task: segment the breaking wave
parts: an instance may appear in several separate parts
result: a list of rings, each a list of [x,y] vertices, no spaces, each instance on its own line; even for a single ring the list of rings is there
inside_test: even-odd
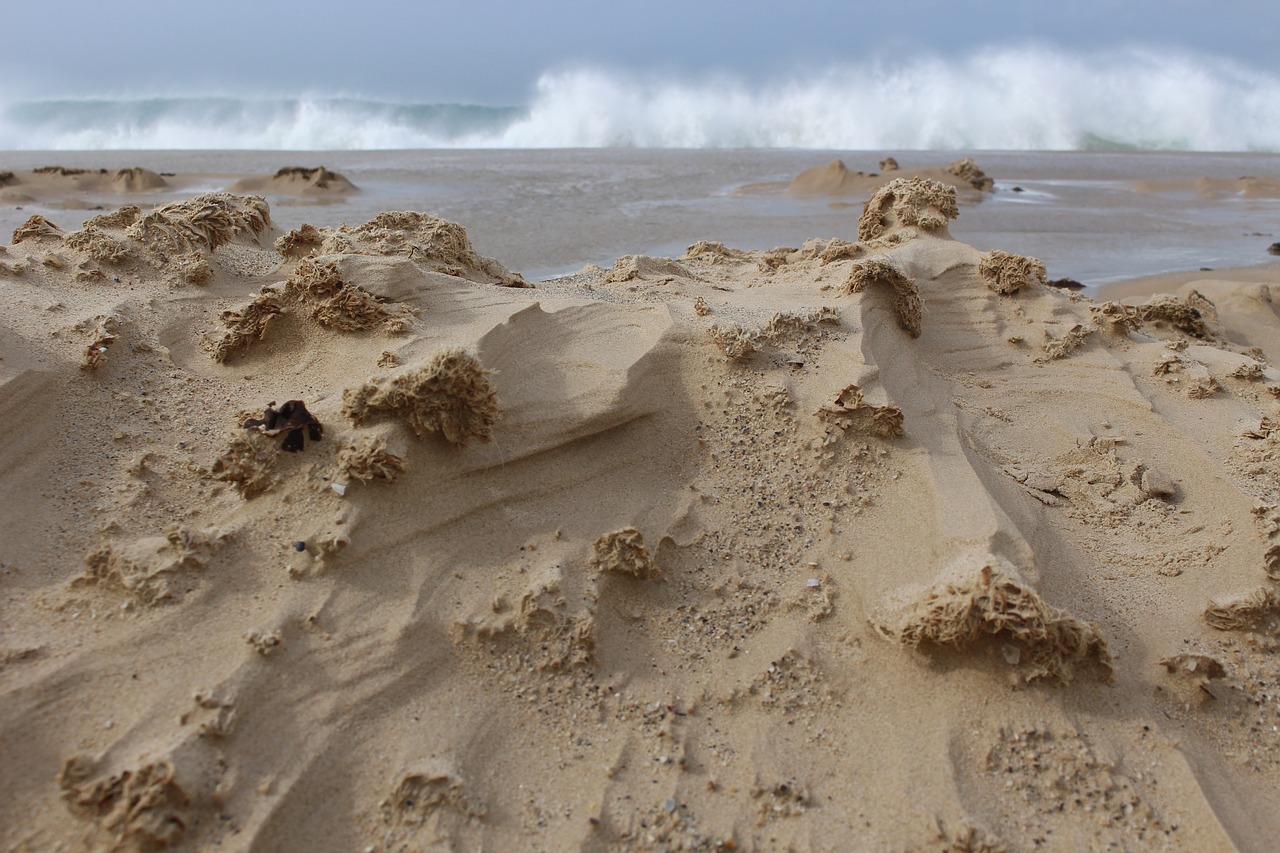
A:
[[[498,107],[462,104],[413,104],[354,98],[299,97],[278,99],[222,97],[0,101],[0,148],[9,150],[154,149],[348,150],[353,149],[622,147],[946,150],[1002,149],[1039,150],[1121,149],[1280,152],[1280,77],[1226,59],[1135,49],[1082,56],[1042,48],[987,50],[958,59],[928,57],[901,64],[874,62],[839,66],[801,78],[755,84],[728,78],[658,81],[594,68],[543,74],[528,106]]]

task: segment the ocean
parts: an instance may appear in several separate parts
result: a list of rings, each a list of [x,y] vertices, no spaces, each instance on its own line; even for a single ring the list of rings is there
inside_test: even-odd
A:
[[[1042,47],[980,49],[962,58],[925,57],[850,62],[754,83],[727,75],[665,77],[586,67],[542,74],[526,103],[501,106],[387,100],[373,97],[306,93],[284,97],[239,91],[198,97],[146,96],[25,100],[0,87],[0,150],[189,149],[291,150],[627,148],[793,148],[819,150],[1167,150],[1280,152],[1280,76],[1227,59],[1139,48],[1075,54]]]

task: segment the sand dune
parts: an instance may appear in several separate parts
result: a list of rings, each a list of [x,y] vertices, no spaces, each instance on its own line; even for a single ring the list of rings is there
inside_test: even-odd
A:
[[[962,211],[954,186],[903,173],[878,187],[845,237],[756,252],[700,241],[679,259],[639,257],[534,285],[473,249],[462,227],[422,213],[386,213],[360,226],[279,232],[263,199],[213,193],[155,209],[121,208],[69,233],[35,216],[0,254],[1,557],[6,616],[0,658],[1,838],[10,849],[103,848],[405,850],[1270,849],[1280,828],[1271,806],[1280,788],[1275,577],[1280,574],[1277,329],[1269,282],[1192,286],[1164,296],[1103,302],[1047,287],[1040,262],[953,241],[947,223]]]

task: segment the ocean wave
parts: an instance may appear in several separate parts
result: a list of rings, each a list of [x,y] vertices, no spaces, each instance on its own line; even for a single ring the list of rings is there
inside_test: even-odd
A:
[[[873,150],[1047,150],[1118,149],[1280,152],[1280,77],[1226,59],[1137,49],[1085,55],[1041,48],[982,50],[961,58],[921,57],[912,62],[851,64],[788,80],[752,84],[728,77],[655,81],[614,71],[586,68],[543,74],[529,106],[497,107],[461,104],[409,104],[354,98],[169,98],[0,102],[0,148],[12,150],[189,149],[328,150],[442,148],[564,148],[587,147],[732,148],[748,147]]]

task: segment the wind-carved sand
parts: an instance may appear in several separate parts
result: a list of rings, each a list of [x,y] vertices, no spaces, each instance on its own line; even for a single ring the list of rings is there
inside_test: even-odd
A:
[[[1043,263],[1008,251],[979,252],[950,238],[947,225],[965,209],[953,185],[904,173],[882,183],[843,236],[754,251],[699,240],[680,259],[632,255],[564,279],[533,283],[473,249],[464,227],[420,211],[387,212],[359,225],[278,230],[262,197],[212,193],[153,209],[125,206],[70,231],[33,216],[0,255],[0,567],[6,624],[0,643],[0,735],[7,771],[0,783],[0,839],[11,849],[456,849],[607,850],[846,849],[1271,849],[1280,779],[1275,631],[1280,623],[1279,322],[1269,281],[1190,280],[1168,295],[1100,302],[1049,287]]]

